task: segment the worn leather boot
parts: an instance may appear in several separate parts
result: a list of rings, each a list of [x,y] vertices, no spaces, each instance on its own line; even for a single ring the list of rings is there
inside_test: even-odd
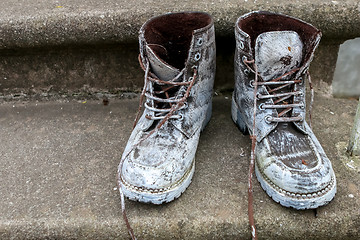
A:
[[[256,138],[255,161],[255,173],[263,189],[277,202],[284,206],[299,209],[309,209],[318,207],[326,204],[332,200],[336,192],[336,180],[331,164],[319,142],[305,120],[305,79],[309,78],[308,69],[315,50],[321,38],[320,31],[306,22],[284,15],[266,12],[252,12],[239,18],[236,24],[235,85],[232,102],[232,118],[243,132],[249,131]]]
[[[215,58],[216,52],[213,20],[211,16],[205,13],[198,12],[169,13],[151,19],[142,26],[139,37],[140,47],[140,53],[139,60],[145,72],[145,81],[142,98],[146,98],[144,105],[144,111],[134,127],[123,154],[118,170],[118,180],[124,195],[133,200],[149,203],[158,204],[171,201],[180,196],[190,184],[195,168],[195,155],[201,131],[210,120],[212,108],[212,92],[215,73]]]

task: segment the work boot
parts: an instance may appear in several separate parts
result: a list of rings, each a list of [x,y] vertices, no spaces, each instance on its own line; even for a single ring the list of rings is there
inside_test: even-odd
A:
[[[232,102],[232,118],[242,132],[248,131],[256,139],[255,158],[255,173],[263,189],[277,202],[284,206],[299,209],[312,209],[329,203],[333,198],[336,192],[336,180],[331,164],[324,151],[305,119],[305,80],[309,78],[308,70],[315,50],[321,38],[321,32],[310,24],[288,16],[266,12],[252,12],[240,17],[236,23],[235,86]]]
[[[213,20],[211,16],[205,13],[197,12],[184,12],[182,13],[172,13],[152,18],[142,26],[139,37],[140,47],[139,62],[145,72],[145,82],[141,98],[146,98],[144,105],[144,111],[134,127],[123,154],[118,170],[119,184],[125,196],[132,200],[148,203],[159,204],[171,201],[180,196],[190,184],[195,168],[195,155],[201,131],[210,120],[212,108],[212,94],[215,71],[215,58],[216,52]]]

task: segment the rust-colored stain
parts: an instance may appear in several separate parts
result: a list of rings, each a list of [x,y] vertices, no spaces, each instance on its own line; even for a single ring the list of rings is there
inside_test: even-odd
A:
[[[307,160],[301,159],[302,163],[302,164],[307,165],[309,164],[305,161]]]
[[[291,53],[291,47],[289,45],[288,49]]]

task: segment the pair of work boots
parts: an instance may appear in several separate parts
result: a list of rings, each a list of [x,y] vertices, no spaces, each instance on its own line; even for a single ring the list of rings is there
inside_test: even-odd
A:
[[[317,139],[305,120],[305,79],[309,78],[308,69],[321,36],[320,31],[311,25],[300,20],[284,15],[266,12],[252,12],[242,16],[237,20],[235,28],[236,45],[235,60],[235,88],[232,100],[232,118],[242,132],[249,132],[256,138],[255,161],[255,172],[258,180],[266,193],[283,206],[299,209],[311,209],[324,205],[332,200],[336,192],[336,179],[330,162]],[[139,37],[140,47],[139,61],[145,72],[145,83],[141,98],[144,102],[144,110],[140,118],[136,119],[135,125],[123,154],[118,170],[118,179],[121,190],[129,199],[148,203],[159,204],[171,201],[180,196],[190,184],[195,168],[195,156],[200,134],[210,119],[212,110],[212,95],[215,72],[215,35],[212,17],[206,13],[196,12],[169,13],[151,19],[142,26]]]

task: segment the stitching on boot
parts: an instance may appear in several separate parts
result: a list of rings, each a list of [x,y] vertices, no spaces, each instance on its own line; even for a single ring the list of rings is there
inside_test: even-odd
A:
[[[331,176],[331,179],[328,185],[322,189],[316,192],[313,192],[305,194],[290,192],[283,189],[273,183],[264,173],[264,172],[259,169],[258,169],[264,180],[265,181],[276,191],[282,194],[284,194],[288,197],[296,199],[314,199],[322,196],[329,192],[333,187],[334,185],[334,178],[335,177]]]

